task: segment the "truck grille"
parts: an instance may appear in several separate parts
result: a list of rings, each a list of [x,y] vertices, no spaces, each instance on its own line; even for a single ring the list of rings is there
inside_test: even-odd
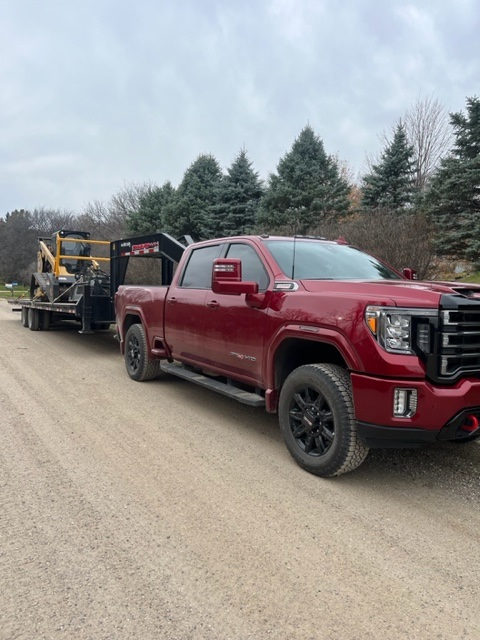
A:
[[[457,377],[464,373],[475,373],[480,374],[480,305],[473,307],[458,308],[451,310],[443,309],[441,313],[440,337],[438,359],[440,377]]]

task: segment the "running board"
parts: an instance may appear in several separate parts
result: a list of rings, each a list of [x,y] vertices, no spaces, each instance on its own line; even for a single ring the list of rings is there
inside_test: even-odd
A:
[[[213,390],[221,394],[232,398],[244,404],[257,407],[263,407],[265,403],[264,397],[255,393],[246,391],[193,371],[186,369],[183,365],[179,364],[162,361],[160,365],[161,370],[168,373],[190,381],[196,384]]]

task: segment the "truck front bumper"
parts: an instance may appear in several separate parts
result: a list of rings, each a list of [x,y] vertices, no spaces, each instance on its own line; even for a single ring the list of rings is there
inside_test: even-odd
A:
[[[371,448],[382,447],[414,447],[439,440],[459,440],[470,439],[476,432],[480,433],[480,380],[470,378],[461,380],[451,386],[434,386],[424,380],[389,379],[388,380],[352,373],[351,379],[358,433],[362,441]],[[415,389],[417,393],[417,404],[415,413],[410,417],[394,417],[394,393],[397,388]]]

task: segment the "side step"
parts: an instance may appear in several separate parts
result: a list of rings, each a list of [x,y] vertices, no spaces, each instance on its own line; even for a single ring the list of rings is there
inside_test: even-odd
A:
[[[190,381],[196,384],[213,390],[221,394],[232,398],[244,404],[257,407],[262,407],[266,404],[263,396],[255,393],[242,390],[233,386],[208,377],[199,373],[186,369],[183,365],[176,363],[169,363],[166,361],[161,361],[160,365],[160,369],[165,372]]]

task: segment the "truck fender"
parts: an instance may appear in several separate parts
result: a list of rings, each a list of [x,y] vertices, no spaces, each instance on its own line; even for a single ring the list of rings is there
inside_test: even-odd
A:
[[[122,318],[120,322],[117,317],[117,331],[120,343],[120,348],[122,355],[124,354],[125,344],[125,337],[127,332],[131,325],[137,323],[141,324],[145,327],[147,326],[145,320],[144,313],[141,307],[136,305],[126,305],[122,312]],[[151,346],[149,340],[148,331],[146,336],[148,348],[151,351]],[[138,317],[138,321],[134,319]]]
[[[349,370],[360,371],[364,369],[360,356],[344,335],[340,332],[333,329],[328,329],[311,325],[289,324],[280,328],[266,347],[264,364],[266,375],[265,380],[267,388],[267,394],[275,404],[280,390],[277,386],[275,378],[275,361],[278,350],[283,343],[288,339],[298,339],[313,342],[324,343],[333,346],[340,354]]]

